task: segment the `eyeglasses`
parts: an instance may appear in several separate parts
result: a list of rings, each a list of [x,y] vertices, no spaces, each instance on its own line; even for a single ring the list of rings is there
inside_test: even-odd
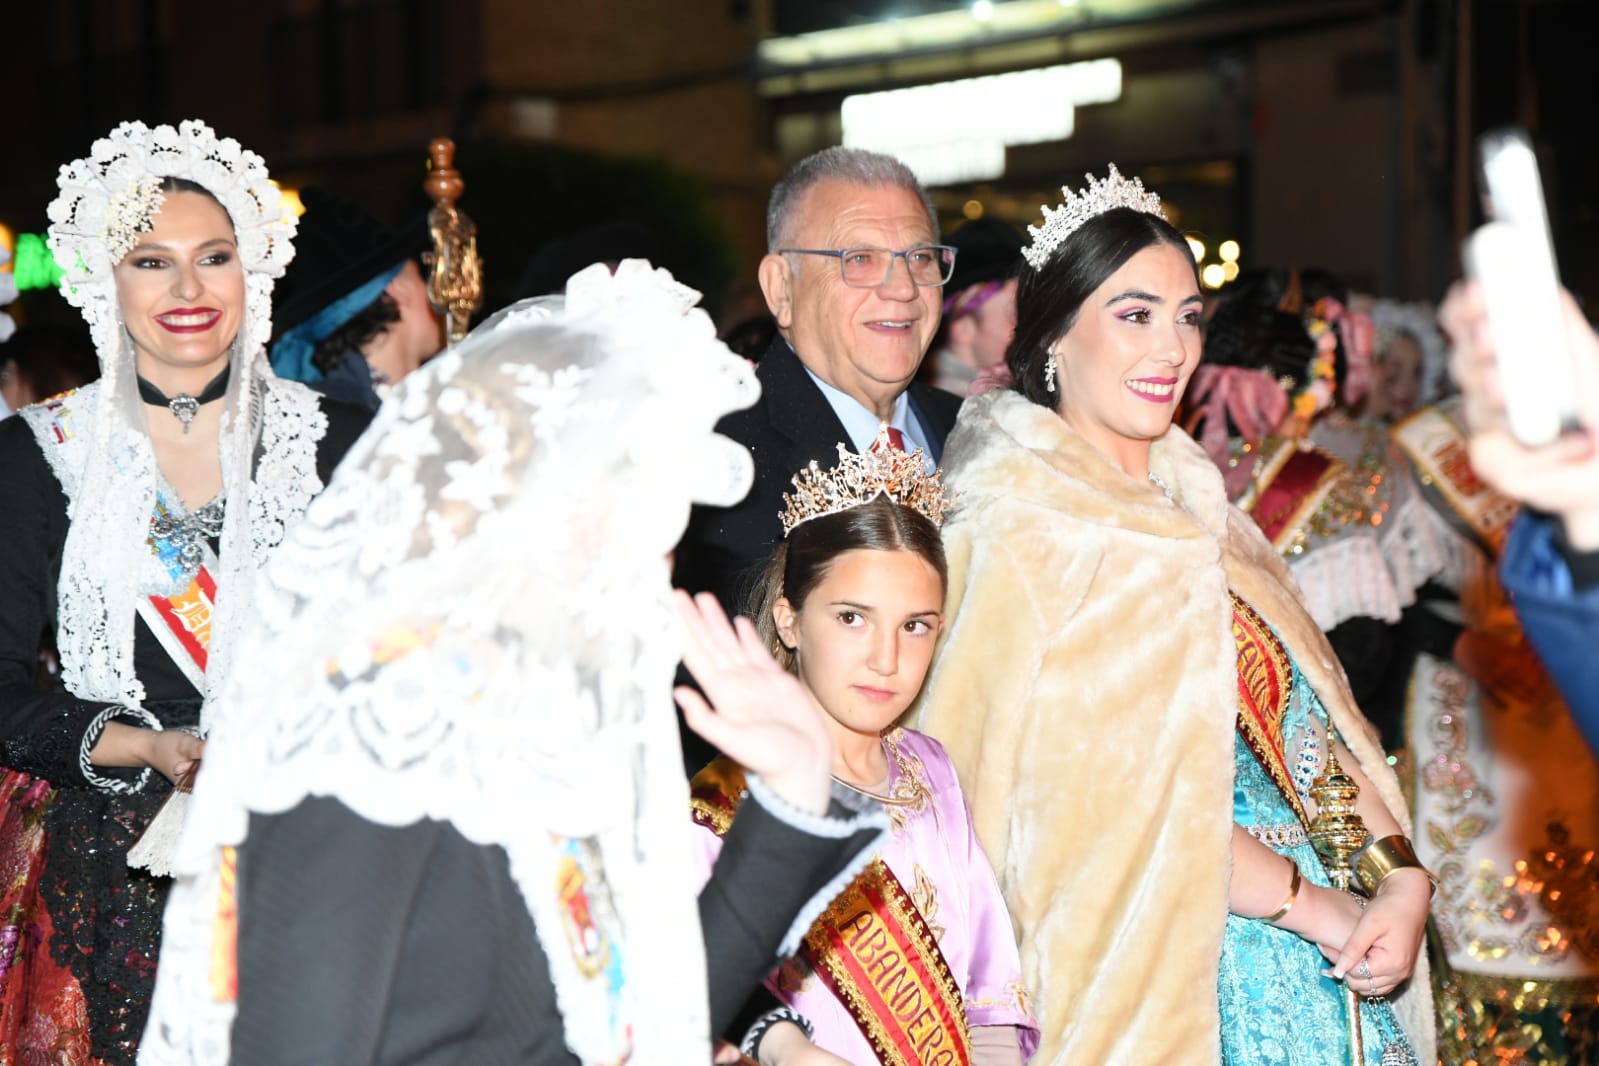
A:
[[[839,262],[842,279],[847,286],[858,288],[877,288],[889,282],[896,259],[903,259],[915,286],[932,287],[946,284],[952,275],[957,250],[950,246],[934,244],[917,245],[905,251],[892,251],[884,248],[864,247],[838,250],[830,249],[779,249],[780,254],[802,254],[836,257]]]

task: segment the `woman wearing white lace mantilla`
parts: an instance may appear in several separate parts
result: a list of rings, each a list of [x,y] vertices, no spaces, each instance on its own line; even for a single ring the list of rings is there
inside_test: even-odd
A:
[[[124,124],[59,173],[60,196],[50,205],[50,245],[66,273],[62,292],[87,318],[101,363],[100,381],[31,406],[0,425],[0,589],[0,861],[9,872],[0,910],[0,1062],[132,1063],[145,1020],[156,966],[166,878],[128,865],[128,853],[181,775],[195,769],[228,667],[232,640],[256,570],[301,514],[366,421],[363,414],[324,403],[302,385],[276,380],[265,356],[273,281],[291,257],[294,227],[259,157],[194,120],[177,127]],[[33,686],[41,633],[53,631],[61,660],[61,690],[42,692]]]
[[[1046,213],[1027,250],[1009,364],[1016,384],[966,401],[945,453],[945,473],[959,502],[944,528],[949,574],[946,639],[935,656],[918,723],[946,746],[967,792],[978,834],[1000,877],[1042,1033],[1037,1062],[1343,1066],[1351,1061],[1341,981],[1365,997],[1358,1015],[1367,1066],[1432,1062],[1432,1031],[1424,964],[1417,960],[1431,887],[1405,840],[1402,798],[1325,642],[1277,554],[1248,516],[1229,504],[1220,471],[1171,419],[1200,356],[1200,289],[1192,254],[1151,193],[1114,171]],[[1359,812],[1371,833],[1367,907],[1335,888],[1306,836],[1316,808],[1307,788],[1324,766],[1329,729],[1343,742],[1338,757],[1360,785]]]
[[[562,297],[506,311],[404,381],[265,572],[226,717],[212,738],[177,858],[180,879],[167,913],[163,966],[140,1062],[155,1064],[353,1063],[702,1064],[754,984],[796,945],[829,897],[861,868],[887,823],[880,810],[851,809],[830,792],[831,745],[813,702],[766,654],[746,619],[737,637],[708,596],[675,619],[667,560],[695,501],[724,504],[748,490],[748,453],[712,432],[717,418],[756,399],[754,375],[722,345],[692,292],[641,261],[623,261],[615,276],[599,264],[571,278]],[[698,897],[671,682],[681,656],[714,705],[680,694],[690,725],[758,772],[711,882]]]

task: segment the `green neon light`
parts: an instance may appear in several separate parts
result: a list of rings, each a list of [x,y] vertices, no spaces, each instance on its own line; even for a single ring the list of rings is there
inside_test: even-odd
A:
[[[27,233],[18,235],[13,267],[17,289],[22,290],[56,288],[65,272],[59,267],[41,235]]]

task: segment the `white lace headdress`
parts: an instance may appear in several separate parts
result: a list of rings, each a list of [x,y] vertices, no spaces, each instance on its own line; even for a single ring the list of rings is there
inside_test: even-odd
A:
[[[748,452],[712,431],[721,415],[754,402],[759,388],[748,366],[723,347],[692,292],[641,261],[624,261],[614,276],[601,264],[573,276],[563,298],[540,298],[500,315],[404,381],[268,566],[193,802],[178,857],[180,877],[167,912],[161,968],[141,1063],[225,1063],[233,1006],[211,998],[209,976],[220,848],[243,841],[250,812],[285,812],[310,795],[331,795],[371,822],[402,827],[425,817],[449,822],[474,843],[504,846],[551,968],[568,1045],[584,1063],[627,1061],[643,1066],[709,1061],[708,1024],[684,782],[670,690],[682,643],[670,600],[668,555],[685,526],[691,501],[729,504],[744,496],[752,474]],[[595,940],[614,965],[603,973],[592,967],[594,943],[577,943],[557,886],[560,870],[581,872]]]
[[[79,697],[119,703],[153,727],[160,723],[140,709],[146,693],[133,668],[134,604],[143,596],[174,593],[173,578],[153,557],[146,540],[160,479],[136,387],[134,349],[119,308],[113,270],[163,206],[162,179],[182,178],[202,186],[225,208],[233,224],[246,287],[244,315],[232,346],[220,444],[225,516],[221,536],[221,575],[203,688],[209,697],[227,672],[231,619],[244,615],[254,571],[318,488],[314,448],[326,422],[311,395],[287,389],[272,376],[263,347],[271,332],[271,288],[291,258],[296,219],[285,210],[259,156],[192,119],[176,127],[123,123],[58,173],[59,196],[49,205],[49,245],[63,270],[62,295],[85,314],[99,356],[102,378],[70,398],[72,445],[55,448],[48,413],[35,409],[31,422],[68,497],[71,517],[59,583],[59,646],[65,685]],[[127,787],[90,777],[105,788]]]
[[[1373,301],[1369,313],[1377,333],[1376,344],[1379,362],[1388,357],[1388,351],[1398,335],[1410,335],[1420,348],[1419,387],[1416,402],[1417,409],[1437,402],[1450,388],[1447,370],[1448,349],[1438,325],[1436,308],[1423,302],[1411,303],[1384,298]]]

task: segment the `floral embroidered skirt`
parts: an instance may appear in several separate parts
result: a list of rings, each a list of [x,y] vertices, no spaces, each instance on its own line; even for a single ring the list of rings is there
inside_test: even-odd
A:
[[[54,929],[40,894],[47,850],[45,815],[56,794],[48,783],[10,770],[0,771],[0,903],[0,1065],[95,1062],[89,1051],[87,1006],[74,976],[50,957],[49,944]]]
[[[54,790],[48,782],[0,768],[0,1066],[132,1066],[145,1021],[154,978],[162,908],[168,883],[126,867],[126,855],[163,797],[157,794],[117,797],[86,790]]]

